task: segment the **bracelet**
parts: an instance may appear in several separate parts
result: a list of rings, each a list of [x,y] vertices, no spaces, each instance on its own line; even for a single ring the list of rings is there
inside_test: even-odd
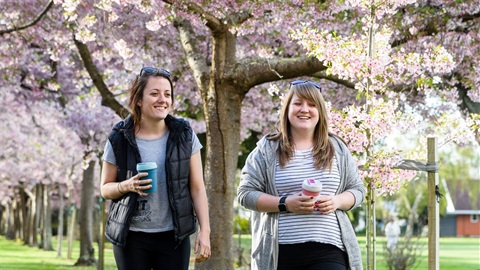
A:
[[[117,190],[118,190],[120,194],[124,195],[126,193],[124,193],[120,190],[120,186],[121,182],[118,182],[117,186]]]

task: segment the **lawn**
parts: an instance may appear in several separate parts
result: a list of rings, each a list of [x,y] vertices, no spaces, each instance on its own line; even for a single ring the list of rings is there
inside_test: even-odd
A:
[[[95,267],[73,267],[79,255],[79,241],[75,242],[72,254],[73,259],[70,260],[66,258],[67,250],[67,246],[65,241],[62,251],[62,257],[56,258],[57,251],[43,251],[40,249],[26,246],[19,242],[7,240],[2,236],[0,236],[0,269],[5,270],[35,270],[39,269],[46,270],[54,269],[57,270],[64,269],[95,270]],[[480,238],[440,238],[440,265],[442,270],[448,269],[463,270],[476,270],[480,269]],[[383,247],[386,238],[378,237],[377,242],[377,270],[383,270],[388,268],[383,258]],[[428,243],[426,238],[423,238],[424,249],[421,253],[419,263],[414,269],[428,269]],[[107,244],[105,251],[105,270],[116,269],[110,244]],[[244,235],[241,239],[242,246],[246,251],[250,250],[250,245],[251,241],[250,237]],[[359,242],[365,262],[365,237],[359,237]],[[55,237],[52,245],[56,248],[57,244]],[[249,252],[243,255],[248,260]],[[98,255],[98,246],[94,245],[95,249]],[[236,238],[234,244],[239,243],[238,238]]]
[[[73,267],[79,256],[80,251],[79,246],[79,241],[75,241],[73,247],[71,260],[67,259],[67,244],[65,240],[63,243],[61,258],[57,258],[57,251],[44,251],[38,248],[28,246],[19,241],[6,240],[4,236],[0,236],[0,270],[36,270],[40,269],[45,270],[49,270],[53,269],[58,270],[68,269],[89,270],[97,269],[94,267]],[[111,245],[107,245],[105,252],[105,270],[114,270],[116,267],[113,256]],[[53,246],[55,250],[57,247],[57,239],[53,238]],[[98,259],[98,246],[94,245],[95,250],[97,259]]]
[[[480,238],[440,238],[439,262],[441,270],[480,270]],[[388,266],[384,258],[384,250],[383,248],[386,242],[385,237],[377,237],[376,252],[376,270],[388,270]],[[423,248],[418,259],[418,262],[413,269],[418,270],[428,269],[428,238],[421,238],[420,243]],[[358,239],[363,257],[364,267],[365,269],[366,257],[366,241],[365,237],[359,236]],[[242,242],[245,247],[246,248],[250,249],[251,239],[247,236],[242,236]]]
[[[480,270],[480,238],[440,238],[439,263],[442,270],[448,269],[449,270]],[[383,248],[386,241],[385,237],[378,237],[376,247],[377,251],[376,270],[388,270],[388,267],[383,257],[384,250]],[[428,238],[422,238],[421,243],[423,248],[419,258],[419,262],[413,269],[423,270],[424,269],[428,269]],[[362,252],[364,264],[365,266],[366,256],[366,250],[365,237],[359,237],[359,242]]]

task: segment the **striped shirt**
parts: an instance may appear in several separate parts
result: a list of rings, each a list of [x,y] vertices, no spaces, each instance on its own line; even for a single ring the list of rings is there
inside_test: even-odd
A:
[[[323,215],[315,211],[312,213],[305,214],[297,213],[280,213],[279,218],[279,244],[289,244],[311,242],[317,242],[335,245],[342,250],[345,251],[338,222],[335,213],[331,213],[327,215]],[[294,151],[294,155],[289,161],[284,168],[281,168],[278,162],[276,164],[276,173],[275,180],[279,196],[288,196],[301,193],[303,179],[312,178],[321,181],[323,187],[320,195],[334,195],[339,187],[340,177],[336,158],[334,158],[331,171],[327,169],[326,171],[315,169],[312,154],[312,149],[308,150],[298,150]]]

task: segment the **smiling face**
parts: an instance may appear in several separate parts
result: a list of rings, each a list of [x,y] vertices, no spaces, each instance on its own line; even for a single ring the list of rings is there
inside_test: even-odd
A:
[[[290,128],[292,133],[301,133],[305,132],[313,134],[315,130],[317,124],[319,120],[319,112],[314,102],[304,99],[300,98],[297,94],[293,94],[292,98],[289,104],[288,111],[288,119],[290,123]]]
[[[138,104],[141,110],[142,119],[148,121],[159,121],[165,119],[168,114],[172,109],[172,91],[170,83],[166,78],[157,76],[151,76],[148,80],[146,85],[141,99]]]

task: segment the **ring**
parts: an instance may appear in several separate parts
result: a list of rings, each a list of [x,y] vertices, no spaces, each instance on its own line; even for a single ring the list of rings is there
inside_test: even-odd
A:
[[[301,204],[301,207],[303,207],[303,201]]]

